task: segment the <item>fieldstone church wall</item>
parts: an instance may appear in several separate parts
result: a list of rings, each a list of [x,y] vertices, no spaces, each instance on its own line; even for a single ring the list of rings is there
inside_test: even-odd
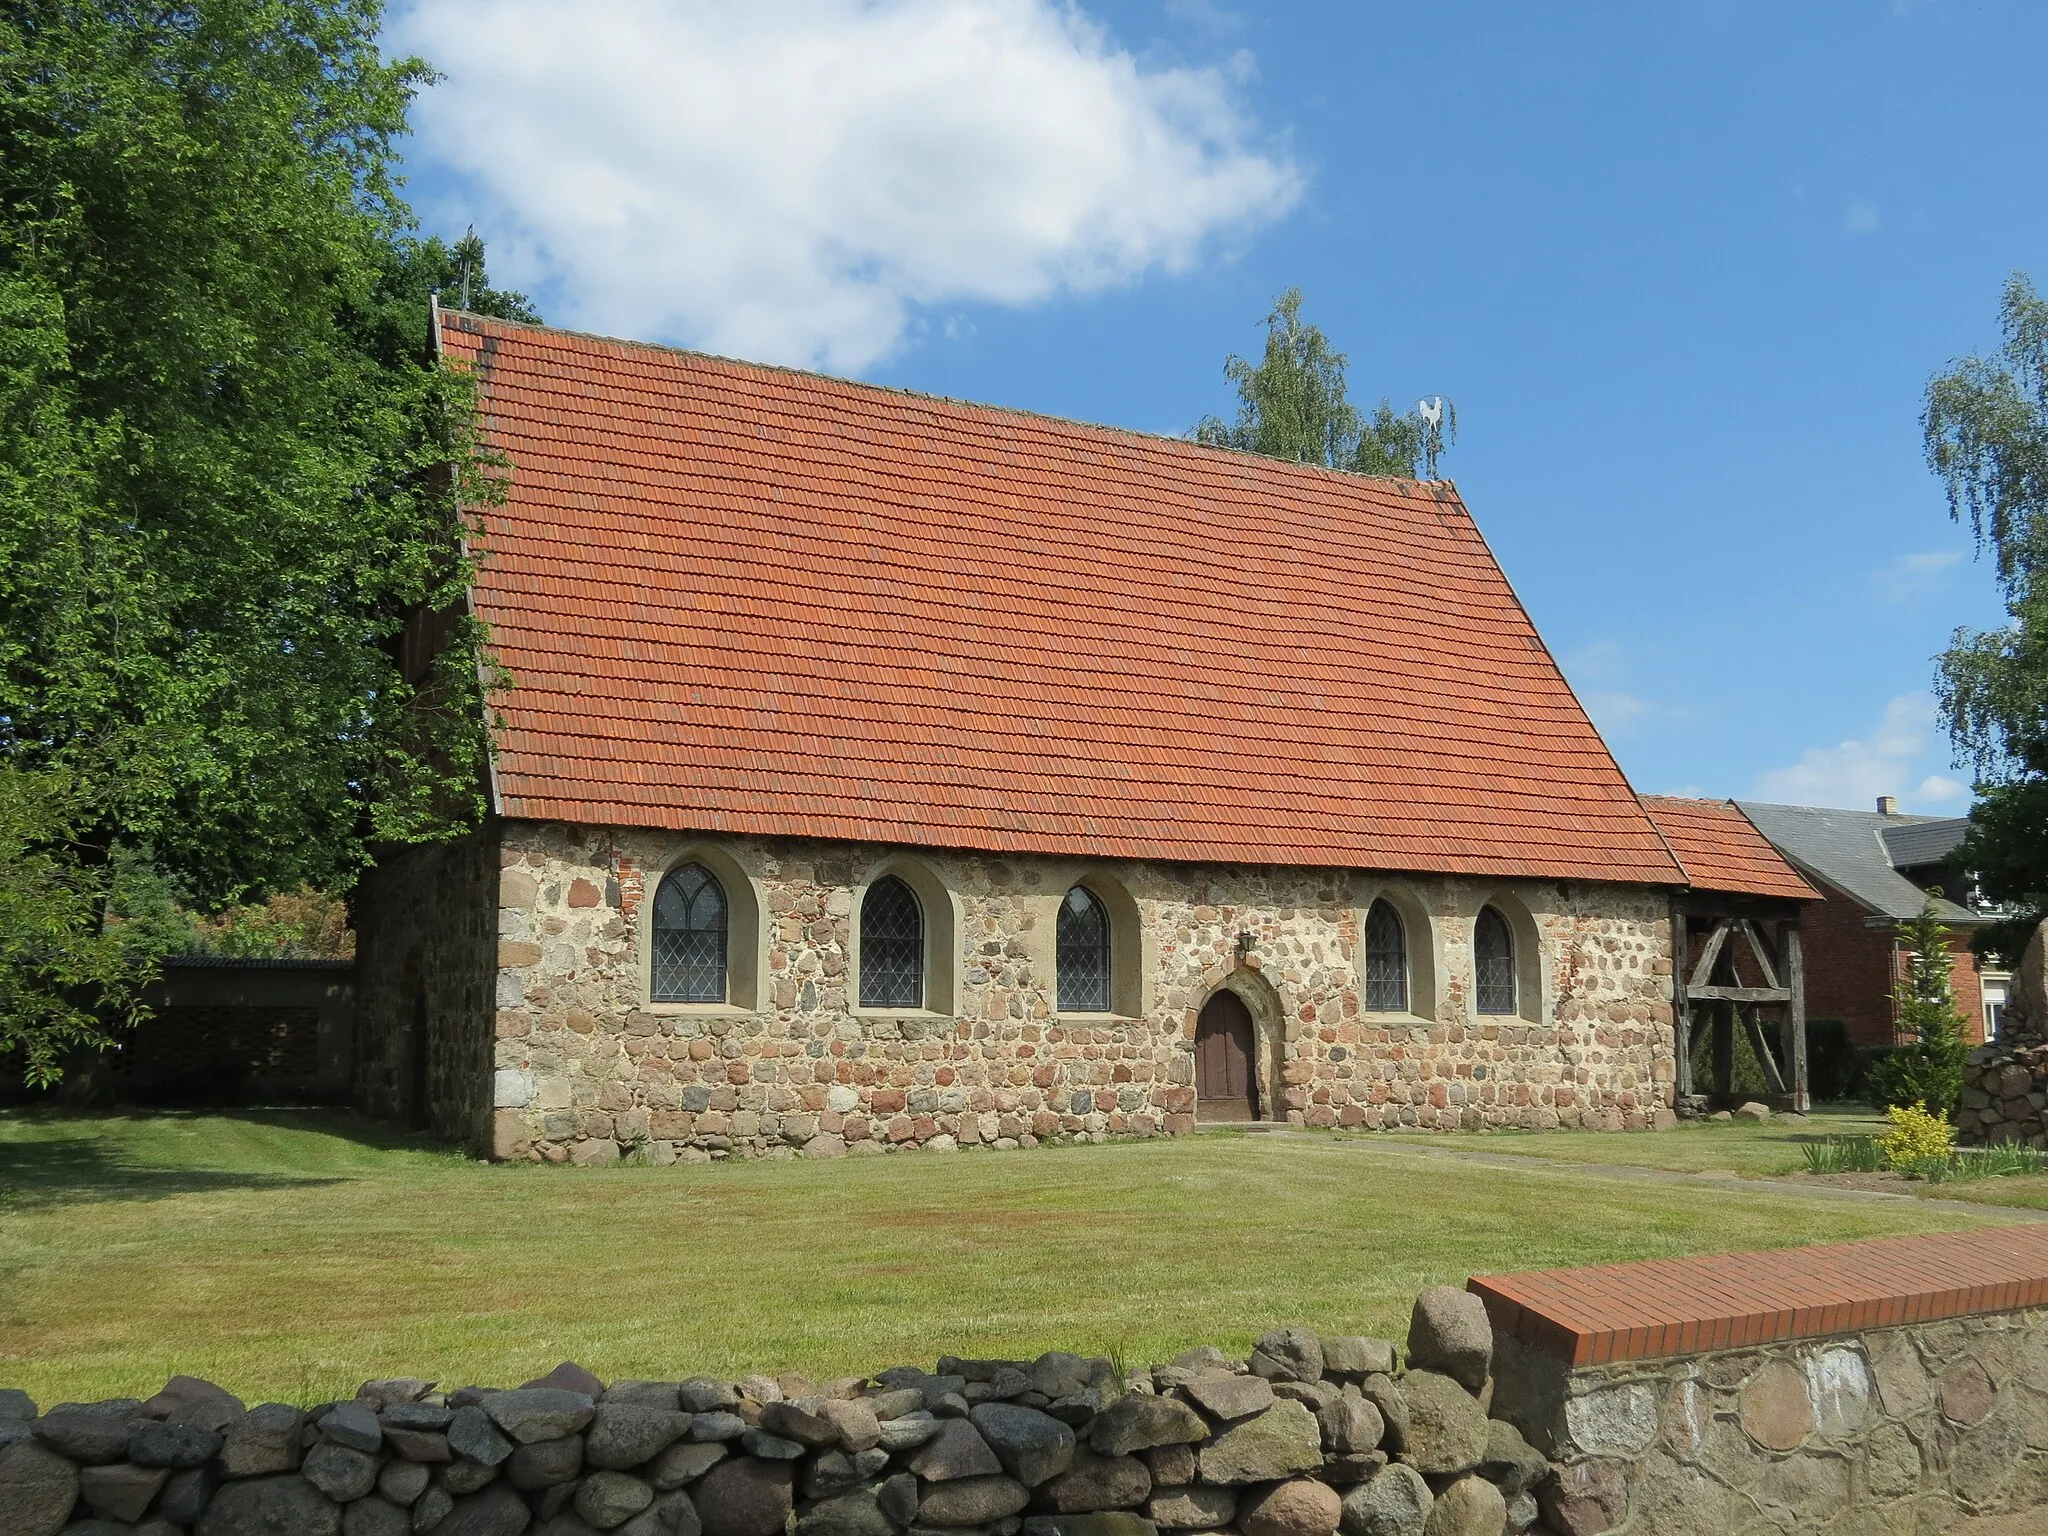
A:
[[[1663,892],[1645,887],[1421,878],[1380,879],[1340,872],[983,857],[919,851],[914,858],[860,845],[721,839],[506,823],[499,848],[492,1151],[498,1157],[604,1162],[635,1152],[660,1163],[732,1156],[854,1156],[906,1148],[1027,1147],[1045,1140],[1184,1133],[1194,1127],[1193,1034],[1200,1007],[1220,987],[1243,997],[1259,1031],[1256,1068],[1265,1118],[1318,1127],[1455,1129],[1491,1126],[1645,1128],[1667,1118],[1673,1077],[1668,916]],[[649,1004],[647,907],[663,872],[688,856],[713,863],[735,900],[735,1006]],[[867,882],[892,870],[912,879],[952,941],[934,960],[933,1011],[861,1010],[851,999],[855,911]],[[1053,993],[1056,904],[1077,879],[1089,880],[1118,922],[1117,1012],[1079,1017],[1057,1013]],[[1395,901],[1409,924],[1416,1013],[1386,1016],[1363,1009],[1359,929],[1375,895]],[[1488,901],[1512,916],[1523,953],[1522,1014],[1480,1016],[1471,1009],[1471,923]],[[743,940],[740,904],[757,903],[760,933]]]

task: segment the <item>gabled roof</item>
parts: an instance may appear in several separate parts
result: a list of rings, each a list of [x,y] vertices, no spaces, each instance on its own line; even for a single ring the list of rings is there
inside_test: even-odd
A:
[[[1879,834],[1890,863],[1896,869],[1905,870],[1946,864],[1971,827],[1968,818],[1908,818],[1895,816],[1887,819],[1894,824],[1883,827]]]
[[[1819,894],[1779,853],[1733,801],[1645,795],[1643,805],[1681,863],[1693,888],[1703,891],[1795,899],[1818,899]]]
[[[509,817],[1017,852],[1679,883],[1683,878],[1450,486],[1358,477],[1196,445],[650,346],[443,312],[438,337],[446,357],[476,370],[485,438],[513,467],[505,505],[484,510],[475,603],[510,674],[497,767],[501,810]]]
[[[1904,921],[1920,914],[1927,892],[1900,873],[1887,846],[1887,834],[1953,820],[1826,808],[1738,802],[1744,813],[1778,849],[1803,870],[1848,895],[1876,915]],[[1945,923],[1971,925],[1989,920],[1948,899],[1936,900],[1936,912]]]

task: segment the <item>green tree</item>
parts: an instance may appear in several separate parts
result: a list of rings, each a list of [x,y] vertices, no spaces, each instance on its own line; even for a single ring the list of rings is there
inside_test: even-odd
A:
[[[1961,358],[1929,383],[1922,426],[1930,465],[1944,481],[1952,517],[1968,521],[1981,549],[1991,552],[2011,623],[1988,632],[1959,629],[1939,661],[1939,694],[1958,754],[1976,769],[1978,799],[1958,858],[1979,877],[1984,896],[2014,906],[2013,919],[1983,930],[1972,940],[1979,950],[2016,957],[2048,909],[2048,308],[2025,275],[2008,280],[2001,305],[2003,344],[1993,356]]]
[[[440,837],[475,818],[486,746],[480,631],[462,619],[433,668],[401,674],[396,639],[416,608],[461,614],[468,573],[459,507],[490,499],[493,481],[469,441],[472,402],[462,381],[433,367],[424,347],[424,288],[454,253],[415,238],[391,171],[412,95],[429,76],[420,60],[382,58],[380,0],[22,0],[0,9],[0,766],[65,790],[64,811],[24,845],[79,899],[106,903],[116,850],[132,849],[204,910],[259,890],[346,889],[374,843]],[[70,998],[70,1016],[13,1001],[7,1028],[34,1070],[95,1005],[118,1020],[123,994],[105,974],[102,930],[67,922],[31,936],[46,960],[0,980],[0,996]],[[47,958],[59,927],[82,946],[66,965]]]
[[[69,774],[60,770],[30,772],[0,759],[0,1057],[19,1052],[23,1076],[31,1086],[44,1087],[60,1078],[62,1053],[74,1048],[107,1045],[112,1031],[134,1018],[153,957],[146,946],[137,952],[119,929],[109,929],[101,919],[106,883],[105,866],[71,856],[77,828],[91,817],[91,798]]]
[[[1277,299],[1268,317],[1264,355],[1258,364],[1233,354],[1226,360],[1225,375],[1237,387],[1240,403],[1235,423],[1211,416],[1198,423],[1192,435],[1199,442],[1357,473],[1413,479],[1456,434],[1455,410],[1447,404],[1442,422],[1432,425],[1417,412],[1397,415],[1386,399],[1367,417],[1347,400],[1347,356],[1335,350],[1318,327],[1301,319],[1302,292],[1291,287]]]
[[[1901,927],[1900,938],[1908,951],[1907,971],[1894,993],[1895,1025],[1904,1042],[1871,1066],[1868,1087],[1877,1107],[1923,1104],[1931,1112],[1953,1118],[1958,1107],[1967,1047],[1966,1023],[1953,998],[1949,930],[1938,918],[1933,898],[1940,896],[1938,888],[1929,895],[1920,913]]]

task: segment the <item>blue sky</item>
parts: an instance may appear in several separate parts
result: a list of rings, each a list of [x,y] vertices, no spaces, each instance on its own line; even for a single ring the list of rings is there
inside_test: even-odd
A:
[[[1958,813],[1969,799],[1932,713],[1932,657],[1956,626],[1998,623],[1997,593],[1923,463],[1917,417],[1926,378],[1954,355],[1995,345],[1997,293],[2008,272],[2048,267],[2048,108],[2033,75],[2048,43],[2048,7],[1953,0],[1228,5],[1219,0],[768,0],[743,8],[683,0],[413,0],[396,10],[391,42],[424,52],[449,75],[417,110],[414,197],[430,226],[485,235],[497,278],[530,286],[549,319],[1147,430],[1175,432],[1230,406],[1223,356],[1256,350],[1271,297],[1291,283],[1351,361],[1356,396],[1452,396],[1463,430],[1444,463],[1626,770],[1641,789],[1859,805],[1888,790],[1917,810]]]

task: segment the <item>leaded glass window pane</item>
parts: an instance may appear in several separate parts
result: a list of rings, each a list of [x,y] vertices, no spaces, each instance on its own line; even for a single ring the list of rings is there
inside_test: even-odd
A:
[[[1063,1012],[1108,1012],[1110,1008],[1110,923],[1105,908],[1091,892],[1078,885],[1067,893],[1060,906],[1057,927],[1057,1006]]]
[[[673,871],[662,881],[655,899],[651,996],[657,1002],[725,1002],[727,993],[727,906],[724,891],[714,876],[700,865],[688,864]]]
[[[1403,924],[1397,912],[1387,901],[1374,901],[1368,913],[1365,937],[1366,959],[1366,1007],[1368,1011],[1404,1013],[1409,1009],[1407,959]]]
[[[901,879],[891,876],[876,882],[868,890],[862,904],[859,943],[860,992],[862,1007],[923,1007],[924,937],[922,913],[915,894]]]
[[[1512,932],[1505,918],[1492,907],[1482,908],[1475,926],[1475,957],[1477,1008],[1483,1014],[1511,1014],[1517,1012],[1516,989],[1516,970]]]

